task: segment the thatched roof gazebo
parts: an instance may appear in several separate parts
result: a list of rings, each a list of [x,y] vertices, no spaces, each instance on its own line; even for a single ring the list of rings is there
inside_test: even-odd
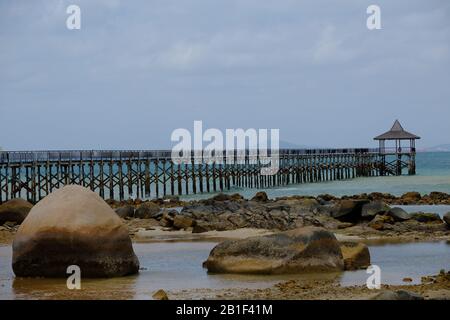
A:
[[[390,154],[415,153],[415,140],[420,139],[420,137],[405,130],[397,119],[390,130],[374,138],[374,140],[378,140],[379,142],[380,153],[386,154]],[[395,141],[395,150],[392,148],[386,148],[385,141]],[[406,140],[410,140],[410,146],[402,149],[401,142]]]

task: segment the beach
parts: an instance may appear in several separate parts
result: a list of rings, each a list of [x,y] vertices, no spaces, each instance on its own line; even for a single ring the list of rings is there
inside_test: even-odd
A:
[[[450,229],[443,219],[450,202],[450,195],[434,192],[429,194],[408,193],[401,196],[377,193],[348,196],[342,198],[329,195],[313,196],[288,196],[270,200],[265,193],[259,193],[252,199],[246,199],[240,195],[219,194],[207,199],[189,200],[174,198],[149,201],[134,200],[126,201],[108,201],[109,205],[121,215],[128,213],[120,219],[126,226],[141,264],[139,275],[110,279],[90,279],[83,282],[83,290],[73,292],[66,289],[64,279],[37,279],[15,278],[11,268],[11,244],[18,228],[18,224],[6,224],[0,227],[1,284],[0,299],[151,299],[154,292],[162,288],[170,299],[371,299],[381,292],[404,290],[417,294],[426,299],[449,299],[450,283],[446,271],[450,265]],[[250,237],[262,237],[293,229],[308,226],[320,227],[333,233],[338,241],[362,243],[368,246],[372,264],[379,264],[383,272],[382,290],[369,290],[365,284],[367,277],[365,269],[326,273],[261,275],[211,274],[201,266],[214,247],[225,240],[238,240]],[[344,205],[381,205],[391,208],[402,207],[409,216],[407,220],[387,220],[373,225],[373,220],[380,215],[375,213],[369,218],[336,216],[336,210],[341,210]],[[427,212],[419,213],[425,207]]]

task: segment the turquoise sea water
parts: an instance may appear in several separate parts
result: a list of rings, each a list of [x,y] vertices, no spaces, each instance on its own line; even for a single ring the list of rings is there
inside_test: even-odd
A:
[[[247,189],[233,188],[229,193],[239,192],[247,198],[251,197],[258,191],[265,191],[270,198],[292,195],[311,195],[313,196],[325,193],[332,194],[338,196],[375,192],[387,192],[396,195],[400,195],[406,192],[415,191],[425,194],[434,191],[438,191],[450,193],[450,152],[435,152],[431,153],[418,153],[416,160],[417,175],[413,176],[407,176],[367,177],[348,180],[290,185],[281,187],[257,190],[255,189]],[[203,195],[185,196],[186,199],[202,198],[212,196],[211,195]]]

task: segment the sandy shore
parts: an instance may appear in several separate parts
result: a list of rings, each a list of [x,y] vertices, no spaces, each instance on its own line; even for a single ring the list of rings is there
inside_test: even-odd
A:
[[[292,280],[279,283],[269,288],[263,289],[249,289],[235,288],[216,290],[207,288],[177,291],[168,291],[169,299],[211,299],[268,300],[365,300],[372,299],[383,291],[390,291],[405,290],[419,295],[426,299],[450,300],[450,283],[449,279],[428,283],[424,283],[416,285],[384,285],[379,289],[369,289],[365,286],[352,286],[346,287],[342,286],[336,281],[327,279],[306,281]]]

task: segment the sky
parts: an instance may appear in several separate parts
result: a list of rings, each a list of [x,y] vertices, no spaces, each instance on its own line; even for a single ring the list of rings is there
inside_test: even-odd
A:
[[[326,147],[374,147],[373,137],[389,129],[397,118],[405,129],[421,136],[418,147],[450,143],[450,2],[446,0],[344,0],[340,1],[308,0],[154,0],[12,1],[0,0],[0,146],[7,150],[75,149],[159,149],[172,147],[171,134],[177,128],[193,129],[193,121],[202,120],[204,128],[231,129],[235,128],[280,129],[280,140],[303,146]],[[369,30],[366,25],[367,6],[377,4],[381,10],[381,30]],[[68,30],[66,8],[73,3],[81,8],[81,30]]]

